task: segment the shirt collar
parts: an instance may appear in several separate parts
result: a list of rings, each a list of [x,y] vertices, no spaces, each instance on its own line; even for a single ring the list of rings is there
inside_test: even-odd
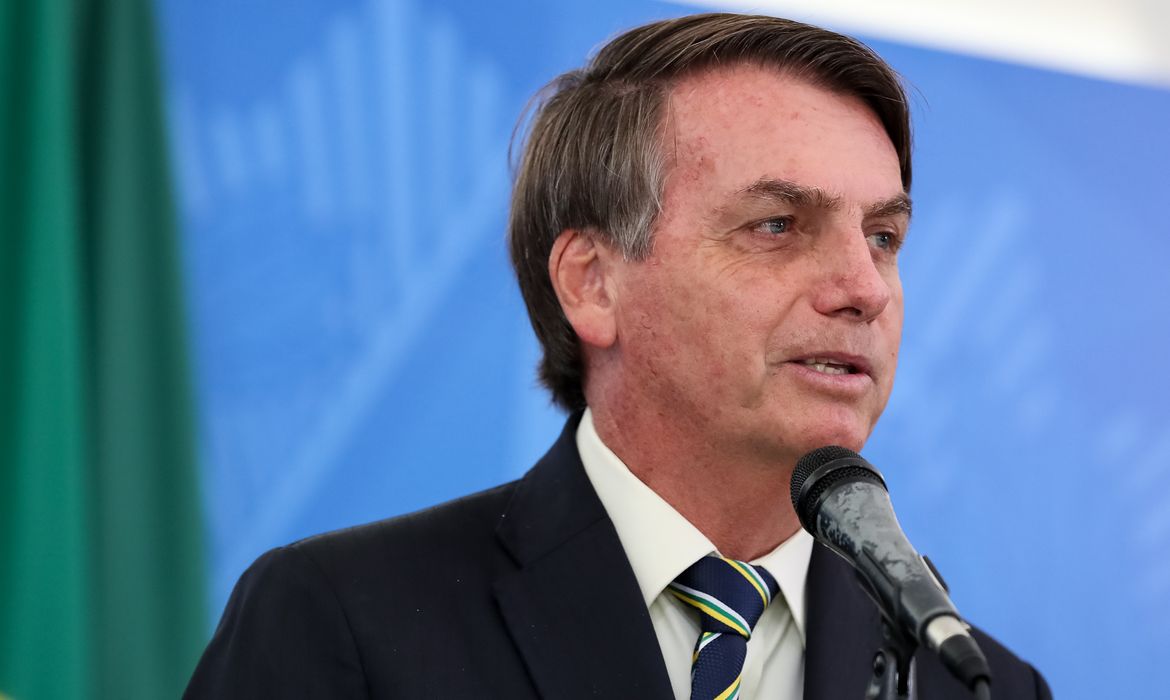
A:
[[[576,442],[586,473],[613,523],[634,573],[647,609],[676,577],[701,557],[719,553],[708,538],[660,496],[635,476],[616,454],[603,443],[593,424],[591,412],[587,407],[577,430]],[[810,535],[802,529],[770,552],[751,562],[765,567],[777,580],[802,638],[805,634],[805,585],[813,541]]]

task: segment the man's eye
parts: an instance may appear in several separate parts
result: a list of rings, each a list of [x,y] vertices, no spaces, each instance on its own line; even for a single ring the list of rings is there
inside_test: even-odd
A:
[[[879,249],[892,251],[897,250],[899,241],[895,234],[888,232],[879,232],[869,236],[870,241]]]
[[[781,217],[764,221],[758,224],[756,228],[761,232],[773,235],[777,235],[789,232],[793,223],[791,217]]]

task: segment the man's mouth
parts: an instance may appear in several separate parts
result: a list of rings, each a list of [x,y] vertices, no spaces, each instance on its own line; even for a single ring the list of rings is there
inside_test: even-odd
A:
[[[842,362],[827,358],[810,358],[799,361],[800,364],[820,373],[831,375],[837,375],[854,374],[859,372],[858,368],[852,364]]]

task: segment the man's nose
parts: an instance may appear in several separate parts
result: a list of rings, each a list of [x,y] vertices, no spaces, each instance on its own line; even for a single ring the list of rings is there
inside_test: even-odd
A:
[[[821,276],[813,304],[819,313],[831,316],[840,316],[866,323],[880,315],[890,302],[893,294],[890,283],[883,275],[874,256],[875,250],[862,232],[854,231],[846,235],[829,237],[834,241],[827,241],[818,254]]]

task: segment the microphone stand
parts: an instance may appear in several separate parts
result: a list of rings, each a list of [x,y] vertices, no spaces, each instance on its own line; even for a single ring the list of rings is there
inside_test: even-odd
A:
[[[866,700],[912,700],[911,693],[912,660],[916,649],[915,642],[892,628],[884,619],[882,625],[883,643],[875,655],[873,665],[873,674],[866,692]]]

